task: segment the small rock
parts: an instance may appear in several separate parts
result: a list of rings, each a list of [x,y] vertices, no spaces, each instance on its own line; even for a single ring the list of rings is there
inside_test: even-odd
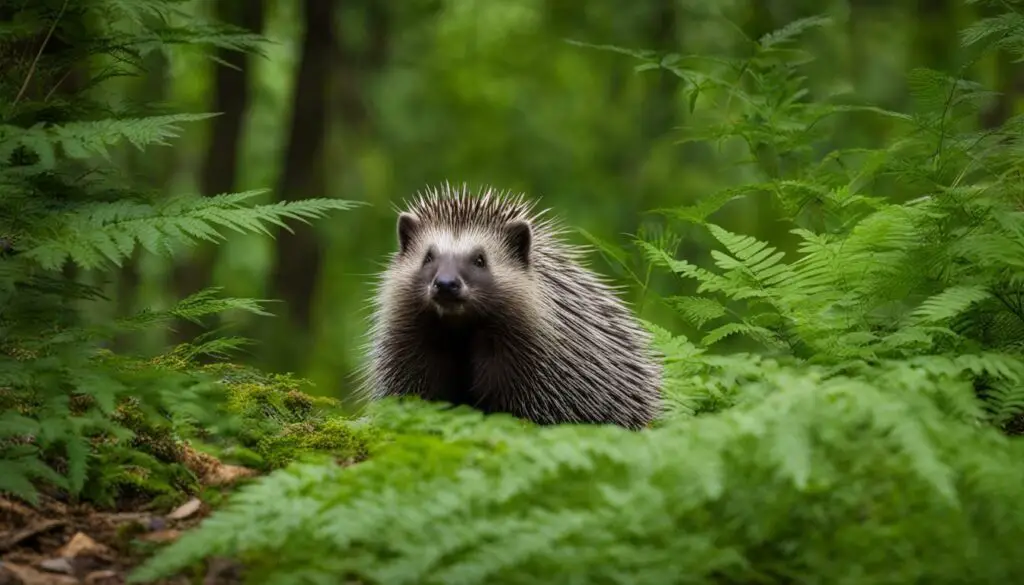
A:
[[[170,520],[181,520],[189,517],[195,514],[202,507],[202,502],[197,498],[192,498],[165,516]]]
[[[66,574],[70,575],[74,573],[74,567],[68,558],[62,557],[44,559],[36,564],[39,568],[49,572]]]

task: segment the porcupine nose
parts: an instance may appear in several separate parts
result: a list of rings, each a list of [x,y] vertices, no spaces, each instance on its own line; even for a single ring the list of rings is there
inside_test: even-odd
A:
[[[462,286],[460,280],[457,276],[443,275],[439,275],[433,280],[433,285],[436,294],[443,297],[452,298],[457,298]]]

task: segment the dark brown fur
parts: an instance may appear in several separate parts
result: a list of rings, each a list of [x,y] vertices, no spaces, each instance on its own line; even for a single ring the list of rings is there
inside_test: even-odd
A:
[[[487,189],[480,196],[446,186],[420,196],[398,217],[398,249],[382,277],[375,303],[369,363],[366,372],[368,393],[373,397],[409,395],[475,407],[485,412],[505,412],[539,423],[607,423],[637,429],[647,425],[660,411],[660,367],[649,347],[649,336],[609,286],[581,263],[582,250],[566,244],[557,225],[533,212],[533,204],[524,198]]]

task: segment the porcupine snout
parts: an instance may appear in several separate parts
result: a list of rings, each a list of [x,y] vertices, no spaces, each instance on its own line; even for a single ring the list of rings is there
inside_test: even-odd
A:
[[[443,303],[451,303],[461,301],[463,294],[464,284],[453,262],[449,260],[446,262],[441,262],[431,284],[431,295],[437,301]]]

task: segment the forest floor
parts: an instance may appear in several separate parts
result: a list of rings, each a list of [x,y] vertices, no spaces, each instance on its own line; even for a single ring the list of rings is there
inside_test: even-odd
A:
[[[166,514],[154,511],[152,502],[144,499],[122,502],[115,511],[101,510],[92,505],[68,503],[50,495],[42,495],[35,507],[0,497],[0,585],[118,585],[126,583],[128,574],[157,547],[174,541],[185,531],[195,526],[211,512],[210,505],[195,496]],[[251,469],[223,464],[208,455],[192,451],[192,468],[207,487],[227,487],[239,479],[254,475]],[[239,567],[233,562],[215,560],[208,562],[203,575],[180,576],[156,582],[162,585],[189,585],[200,581],[206,585],[236,584],[241,582]]]
[[[125,583],[130,572],[162,546],[171,543],[221,505],[229,493],[245,481],[284,466],[303,454],[326,454],[342,466],[367,458],[369,445],[376,436],[372,429],[352,425],[333,399],[308,395],[299,390],[305,383],[288,375],[268,374],[231,364],[209,366],[224,385],[226,404],[225,417],[238,417],[244,433],[227,442],[252,452],[249,459],[235,457],[235,464],[226,463],[174,436],[167,425],[153,427],[130,402],[119,407],[119,421],[135,433],[131,448],[150,455],[154,460],[186,468],[190,474],[188,489],[180,489],[161,467],[141,468],[130,474],[145,488],[159,485],[157,492],[134,489],[118,490],[110,508],[74,501],[58,492],[43,493],[36,505],[0,496],[0,585],[112,585]],[[161,584],[226,584],[242,582],[239,566],[225,560],[211,559],[184,576],[153,582]]]

